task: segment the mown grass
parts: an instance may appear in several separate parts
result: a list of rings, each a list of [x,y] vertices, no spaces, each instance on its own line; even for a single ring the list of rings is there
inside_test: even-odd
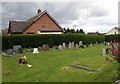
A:
[[[114,79],[117,75],[117,73],[116,64],[108,63],[109,62],[105,60],[105,57],[110,57],[110,55],[106,56],[102,56],[102,48],[110,48],[110,46],[106,46],[102,45],[98,46],[99,45],[91,47],[86,47],[83,49],[75,49],[73,50],[65,49],[61,51],[58,50],[54,51],[51,48],[51,50],[46,52],[44,51],[39,51],[39,54],[34,54],[31,52],[23,53],[20,57],[25,55],[27,58],[27,62],[32,65],[32,68],[28,68],[27,66],[22,64],[18,64],[17,57],[7,58],[9,57],[2,57],[2,63],[3,73],[2,71],[3,76],[2,78],[3,82],[113,82],[113,77]],[[78,62],[81,64],[78,66],[87,67],[91,69],[100,70],[96,72],[84,70],[76,68],[70,66],[70,64],[75,63],[73,62]],[[63,70],[63,67],[68,67],[71,69],[69,70]]]

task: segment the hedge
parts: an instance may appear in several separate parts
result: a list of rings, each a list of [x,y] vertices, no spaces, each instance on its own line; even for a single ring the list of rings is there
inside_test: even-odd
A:
[[[59,45],[63,43],[64,42],[68,44],[70,42],[80,43],[79,42],[79,41],[83,41],[84,44],[92,42],[93,43],[97,42],[99,43],[104,41],[105,39],[103,35],[93,35],[77,34],[24,34],[20,35],[2,35],[2,49],[4,50],[9,48],[13,48],[14,45],[20,45],[24,48],[26,48],[33,47],[31,48],[42,46],[44,44],[48,44],[52,47],[54,45]]]
[[[118,39],[120,42],[120,34],[115,34],[111,35],[106,35],[105,37],[105,41],[109,42],[115,40],[113,39]]]

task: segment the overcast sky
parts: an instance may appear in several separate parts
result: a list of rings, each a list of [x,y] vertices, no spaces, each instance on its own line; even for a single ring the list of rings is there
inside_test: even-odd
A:
[[[9,21],[14,20],[24,21],[33,16],[37,14],[37,10],[39,9],[43,10],[47,10],[52,17],[63,27],[68,28],[68,27],[72,29],[74,25],[76,25],[76,29],[82,29],[86,32],[94,32],[99,31],[97,32],[105,33],[107,32],[114,27],[117,27],[118,25],[118,1],[120,0],[101,0],[97,1],[98,0],[91,2],[85,1],[87,2],[46,2],[48,1],[44,2],[2,2],[2,11],[0,11],[2,15],[2,28],[8,28],[8,25]]]

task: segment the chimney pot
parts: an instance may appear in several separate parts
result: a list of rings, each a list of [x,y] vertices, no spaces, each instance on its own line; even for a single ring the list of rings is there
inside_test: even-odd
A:
[[[38,14],[42,13],[41,12],[40,8],[39,10],[38,8]]]

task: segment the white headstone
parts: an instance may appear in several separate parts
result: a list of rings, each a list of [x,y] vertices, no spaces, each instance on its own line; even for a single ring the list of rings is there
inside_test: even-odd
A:
[[[74,48],[74,42],[72,42],[72,46],[71,46],[73,50]]]
[[[64,42],[63,44],[63,48],[65,48],[66,47]]]
[[[83,44],[83,42],[81,41],[79,41],[79,46],[82,46]]]
[[[33,53],[39,53],[38,50],[38,48],[34,48]]]
[[[72,44],[73,43],[69,42],[69,46],[68,46],[70,50],[72,48]]]
[[[106,56],[106,50],[107,49],[103,48],[102,55],[105,56]]]
[[[110,42],[107,42],[107,45],[110,45]]]
[[[76,47],[77,50],[79,47],[79,45],[77,43],[75,47]]]
[[[94,46],[92,44],[92,43],[90,43],[90,47]]]
[[[59,50],[61,50],[63,49],[62,45],[59,45],[58,49],[59,47]]]

